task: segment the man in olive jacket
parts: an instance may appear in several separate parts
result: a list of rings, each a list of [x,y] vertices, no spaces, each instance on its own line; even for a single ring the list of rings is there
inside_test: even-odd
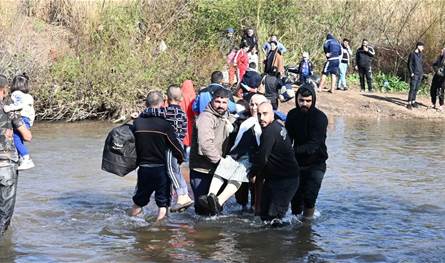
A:
[[[195,206],[195,213],[202,215],[209,215],[209,212],[205,205],[200,204],[198,198],[203,195],[207,195],[214,172],[225,151],[226,143],[228,137],[233,128],[229,120],[229,114],[227,111],[229,96],[230,95],[228,90],[222,88],[215,91],[212,99],[204,111],[198,117],[195,124],[193,133],[189,167],[190,167],[190,183],[194,194]]]

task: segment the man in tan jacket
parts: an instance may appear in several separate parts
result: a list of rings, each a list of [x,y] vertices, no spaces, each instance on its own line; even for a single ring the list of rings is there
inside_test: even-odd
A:
[[[213,174],[217,166],[225,151],[226,143],[228,137],[233,128],[229,120],[229,115],[227,111],[229,96],[230,95],[228,90],[222,88],[215,91],[211,101],[205,110],[198,117],[195,124],[193,133],[189,167],[190,167],[190,182],[194,194],[195,204],[195,213],[202,215],[209,215],[209,211],[199,203],[198,197],[208,193]]]

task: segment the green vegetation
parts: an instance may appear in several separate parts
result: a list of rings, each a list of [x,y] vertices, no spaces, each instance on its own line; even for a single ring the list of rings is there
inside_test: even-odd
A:
[[[163,89],[172,83],[180,84],[184,79],[193,79],[197,88],[207,83],[211,72],[224,66],[224,58],[219,52],[219,43],[225,28],[234,27],[239,40],[244,27],[255,28],[261,45],[272,34],[276,34],[289,50],[285,57],[285,64],[297,64],[303,51],[308,51],[319,70],[324,60],[321,47],[327,32],[332,32],[340,39],[344,37],[350,38],[354,49],[358,47],[362,38],[368,38],[378,54],[375,63],[375,83],[381,90],[387,80],[389,92],[407,91],[406,74],[406,58],[417,40],[422,39],[426,44],[426,62],[432,62],[441,47],[445,20],[441,19],[445,6],[439,1],[407,1],[402,0],[350,1],[345,0],[313,1],[281,0],[277,1],[257,0],[170,0],[79,1],[69,0],[23,0],[16,5],[20,17],[34,18],[33,28],[37,32],[45,31],[45,24],[68,30],[70,50],[44,66],[34,63],[24,64],[23,59],[37,55],[7,53],[0,63],[0,68],[9,74],[25,71],[31,73],[39,118],[53,120],[66,119],[71,121],[89,118],[117,118],[134,110],[140,105],[149,89]],[[15,23],[5,20],[11,8],[0,5],[0,32],[9,36],[14,30],[4,31]],[[354,73],[349,76],[350,83],[358,84],[358,78]],[[164,53],[158,49],[161,42],[166,43],[167,49]]]

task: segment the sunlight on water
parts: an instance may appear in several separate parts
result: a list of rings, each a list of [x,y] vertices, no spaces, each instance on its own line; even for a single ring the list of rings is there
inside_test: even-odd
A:
[[[99,171],[104,138],[111,124],[92,122],[73,124],[37,124],[33,130],[34,140],[29,146],[37,168],[20,173],[16,210],[10,230],[0,244],[0,262],[169,262],[225,261],[232,262],[381,262],[396,261],[419,262],[439,262],[445,258],[445,197],[443,172],[445,156],[445,126],[441,123],[418,121],[337,119],[331,120],[328,133],[328,168],[319,197],[318,208],[320,214],[312,223],[302,222],[288,214],[284,220],[289,224],[281,228],[266,227],[251,214],[242,214],[238,205],[232,200],[225,208],[225,214],[217,218],[203,218],[194,215],[193,209],[181,214],[173,214],[166,223],[154,224],[155,206],[151,202],[142,217],[130,218],[125,214],[130,205],[136,179],[134,173],[123,178]]]

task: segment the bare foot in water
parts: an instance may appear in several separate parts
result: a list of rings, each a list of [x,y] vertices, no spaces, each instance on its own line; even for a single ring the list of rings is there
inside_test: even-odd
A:
[[[137,216],[143,212],[142,207],[138,206],[135,204],[133,204],[133,206],[128,213],[130,217],[131,216]]]
[[[156,220],[157,222],[161,221],[166,218],[167,214],[167,207],[160,207],[158,211],[158,215]]]

